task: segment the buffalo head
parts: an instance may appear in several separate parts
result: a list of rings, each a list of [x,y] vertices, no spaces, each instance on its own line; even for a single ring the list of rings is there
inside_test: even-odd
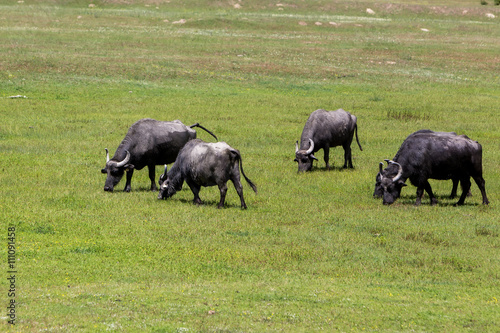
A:
[[[164,180],[164,181],[160,186],[160,190],[158,195],[158,199],[164,199],[169,198],[176,194],[176,193],[182,189],[182,182],[180,186],[174,186],[168,177]]]
[[[106,152],[106,166],[100,171],[103,173],[108,175],[105,182],[104,190],[107,191],[112,192],[114,188],[119,182],[123,176],[125,172],[133,169],[134,167],[133,165],[128,163],[130,159],[130,153],[126,150],[126,157],[121,161],[116,161],[109,158],[109,153],[107,148],[105,148]],[[125,191],[129,191],[131,190],[126,188]]]
[[[401,178],[403,171],[402,166],[398,163],[391,160],[385,160],[388,162],[389,166],[394,165],[398,167],[397,174],[393,177],[388,176],[386,170],[382,170],[383,166],[383,162],[380,162],[379,167],[379,172],[377,176],[374,194],[374,196],[382,196],[384,205],[389,205],[395,202],[395,201],[400,195],[402,187],[407,186]]]
[[[183,181],[180,181],[174,182],[168,177],[167,170],[167,165],[165,165],[164,173],[160,176],[160,181],[159,179],[160,187],[159,193],[158,195],[158,199],[164,199],[169,198],[176,194],[176,193],[182,189]]]
[[[296,142],[295,157],[294,161],[299,163],[298,164],[298,171],[312,171],[313,161],[318,159],[313,155],[314,147],[314,143],[312,139],[309,139],[310,145],[309,149],[305,150],[303,149],[299,149],[298,142]]]

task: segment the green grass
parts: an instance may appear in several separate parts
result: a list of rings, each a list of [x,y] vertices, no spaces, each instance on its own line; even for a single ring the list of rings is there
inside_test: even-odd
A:
[[[485,17],[489,11],[498,16],[498,7],[480,5],[478,1],[412,2],[288,1],[281,6],[263,1],[242,2],[239,10],[228,2],[177,1],[131,5],[124,2],[96,1],[93,8],[83,1],[33,3],[27,0],[23,3],[0,1],[0,219],[4,228],[2,240],[6,247],[8,226],[16,226],[17,268],[17,325],[9,326],[3,313],[2,330],[29,332],[48,331],[254,332],[269,331],[378,331],[495,332],[498,328],[500,217],[499,121],[498,20]],[[103,192],[105,147],[113,153],[133,121],[146,117],[162,120],[179,119],[188,125],[199,122],[242,153],[246,174],[259,186],[257,195],[244,183],[244,194],[249,209],[242,212],[236,192],[230,185],[224,210],[215,209],[220,196],[216,187],[203,188],[200,195],[205,204],[197,208],[187,187],[172,198],[161,202],[149,190],[147,170],[135,171],[130,193],[123,193],[123,179],[113,194]],[[406,135],[423,128],[465,134],[482,144],[484,177],[490,205],[484,207],[476,184],[464,207],[452,207],[457,199],[450,200],[451,181],[431,181],[440,204],[431,207],[427,196],[420,207],[415,207],[415,187],[409,185],[395,204],[387,208],[371,196],[379,161],[393,157]],[[314,172],[298,175],[293,151],[309,113],[319,108],[348,110],[357,116],[362,153],[353,143],[354,170],[341,170],[344,155],[340,147],[331,150],[334,168],[325,172],[321,151]],[[7,307],[7,279],[2,279],[2,306]],[[210,135],[198,130],[200,138],[211,141]],[[365,8],[372,8],[377,14],[368,15]],[[8,98],[19,94],[28,98]]]

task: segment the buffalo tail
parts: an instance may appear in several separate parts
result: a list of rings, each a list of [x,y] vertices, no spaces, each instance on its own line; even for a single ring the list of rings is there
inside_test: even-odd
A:
[[[234,150],[234,153],[236,153],[238,160],[239,158],[240,169],[242,174],[247,182],[251,187],[256,194],[257,192],[257,186],[245,175],[242,164],[242,159],[240,154],[238,150]]]
[[[356,140],[359,147],[362,152],[363,150],[359,142],[358,136],[357,123],[355,126],[355,130]]]
[[[218,138],[209,130],[202,126],[198,123],[196,123],[192,125],[191,124],[190,128],[197,127],[198,127],[204,130],[214,137],[216,140],[217,142],[218,140]]]

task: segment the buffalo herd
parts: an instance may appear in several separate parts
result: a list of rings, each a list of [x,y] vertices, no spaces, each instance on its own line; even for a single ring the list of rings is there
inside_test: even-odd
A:
[[[240,172],[256,194],[258,187],[244,174],[241,153],[224,142],[208,143],[196,138],[196,132],[193,128],[198,127],[206,131],[218,140],[213,133],[199,124],[187,126],[178,120],[170,121],[160,121],[146,118],[135,122],[130,128],[111,159],[106,147],[106,166],[101,172],[107,174],[104,190],[111,192],[126,172],[125,193],[130,191],[133,171],[148,167],[152,191],[158,191],[155,181],[155,165],[165,165],[165,170],[159,180],[159,199],[169,198],[182,188],[185,181],[194,195],[193,204],[202,204],[199,194],[201,187],[218,186],[220,193],[218,208],[223,208],[227,190],[227,181],[231,180],[240,198],[242,209],[247,208],[243,195],[243,189],[240,179]],[[437,200],[428,181],[430,179],[444,180],[449,179],[453,180],[452,198],[456,196],[458,182],[461,186],[462,193],[456,205],[463,205],[466,197],[470,192],[471,176],[480,190],[483,204],[488,204],[482,172],[482,146],[464,135],[458,135],[453,132],[434,132],[430,130],[420,130],[409,135],[404,141],[393,159],[386,159],[387,166],[380,161],[373,196],[382,199],[384,205],[390,205],[398,199],[407,179],[417,188],[415,205],[420,205],[424,191],[428,193],[431,205],[435,205]],[[330,147],[342,146],[344,153],[344,168],[353,168],[351,146],[354,135],[361,151],[357,130],[357,117],[341,109],[334,111],[320,109],[311,113],[303,129],[300,141],[295,144],[295,160],[298,164],[298,171],[311,171],[315,158],[314,153],[323,148],[326,170],[330,170],[329,157]],[[174,163],[169,171],[166,166]]]

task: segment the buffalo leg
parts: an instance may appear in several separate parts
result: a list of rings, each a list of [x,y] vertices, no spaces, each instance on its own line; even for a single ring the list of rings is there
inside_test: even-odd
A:
[[[220,201],[217,207],[219,209],[224,208],[225,199],[227,191],[227,184],[225,183],[223,183],[218,185],[220,192]]]
[[[243,209],[247,209],[247,206],[244,200],[243,191],[243,187],[240,180],[238,179],[232,179],[232,181],[238,194],[240,198],[241,204],[241,208]]]
[[[329,152],[330,152],[329,148],[330,148],[329,146],[325,146],[324,148],[323,146],[324,155],[324,159],[326,166],[326,170],[330,170],[329,159]]]
[[[156,191],[158,190],[156,185],[155,182],[155,165],[148,165],[149,177],[151,181],[151,186],[150,190],[152,191]]]
[[[349,145],[346,145],[342,148],[344,148],[344,160],[345,160],[343,168],[348,168],[346,167],[353,168],[352,159],[352,151],[349,142]]]
[[[482,195],[483,201],[482,203],[486,205],[489,204],[489,200],[487,198],[485,190],[485,182],[482,176],[474,176],[473,178],[480,190]]]
[[[428,181],[425,181],[423,185],[423,189],[428,193],[430,200],[430,204],[432,205],[436,205],[438,201],[437,202],[437,198],[434,195],[431,187]],[[418,201],[418,197],[417,195],[417,199]],[[423,193],[422,194],[423,196]]]
[[[202,200],[201,199],[199,196],[199,194],[201,187],[194,183],[186,180],[186,182],[190,188],[194,196],[193,203],[193,204],[200,205],[202,204]]]
[[[459,179],[453,179],[453,184],[452,191],[450,197],[450,199],[454,199],[457,195],[457,191],[458,187]],[[471,190],[470,192],[470,188],[467,194],[467,197],[471,197],[472,195]],[[463,186],[461,185],[462,190],[463,190]]]
[[[133,174],[134,169],[130,168],[130,169],[126,171],[126,184],[124,190],[126,192],[130,192],[131,190],[131,181]]]
[[[450,195],[450,199],[454,199],[455,198],[457,194],[457,190],[459,181],[458,179],[452,179],[453,185],[452,190]]]
[[[462,193],[460,197],[458,203],[457,201],[456,205],[463,205],[468,192],[469,192],[471,184],[470,179],[470,177],[468,177],[460,180],[462,188]],[[483,198],[484,200],[484,197]]]
[[[415,205],[418,206],[421,204],[421,201],[423,197],[424,193],[424,188],[422,187],[418,187],[416,193],[416,200]]]

